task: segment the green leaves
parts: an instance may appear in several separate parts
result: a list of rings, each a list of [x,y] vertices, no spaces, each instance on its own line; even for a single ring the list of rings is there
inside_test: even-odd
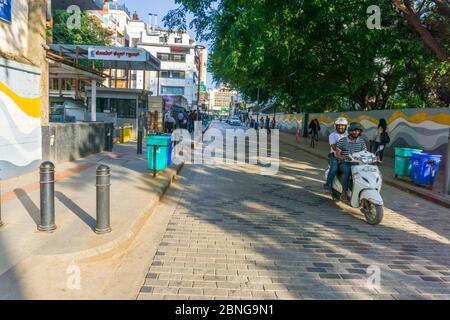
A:
[[[76,44],[107,45],[111,43],[111,38],[107,31],[100,26],[96,20],[85,12],[81,12],[81,24],[79,29],[68,29],[67,22],[71,14],[63,10],[55,10],[53,13],[54,24],[53,25],[53,39],[54,43],[67,44]]]
[[[396,100],[403,95],[415,95],[422,105],[435,105],[437,100],[432,98],[430,83],[425,81],[424,72],[430,72],[425,66],[429,64],[431,69],[436,68],[435,59],[421,46],[416,37],[399,18],[398,14],[389,1],[379,0],[276,0],[223,0],[219,1],[195,0],[176,0],[181,5],[175,16],[164,18],[172,27],[184,11],[194,14],[193,24],[200,39],[210,41],[212,45],[209,68],[216,79],[231,85],[255,101],[259,90],[260,100],[275,98],[289,107],[293,104],[300,110],[321,111],[353,108],[360,109],[380,109],[398,106]],[[366,23],[368,16],[365,10],[373,4],[380,6],[382,17],[382,30],[368,29]],[[419,90],[417,83],[423,84]]]

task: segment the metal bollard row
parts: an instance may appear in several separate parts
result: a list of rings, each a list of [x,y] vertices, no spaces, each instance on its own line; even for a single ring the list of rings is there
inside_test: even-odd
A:
[[[55,167],[53,163],[49,161],[41,163],[40,170],[40,222],[37,228],[42,232],[53,232],[57,227],[55,223],[55,191]],[[105,165],[99,165],[96,171],[96,222],[95,233],[100,234],[105,234],[111,232],[110,221],[110,168]],[[2,224],[0,214],[0,227]]]

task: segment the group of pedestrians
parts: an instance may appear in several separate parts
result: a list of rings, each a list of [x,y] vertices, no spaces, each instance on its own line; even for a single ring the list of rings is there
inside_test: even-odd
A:
[[[194,131],[194,124],[196,120],[202,121],[202,114],[198,115],[196,110],[187,112],[183,110],[179,112],[174,116],[173,111],[167,111],[165,114],[164,121],[165,125],[164,127],[166,133],[172,133],[175,128],[187,129],[190,133]]]
[[[262,129],[266,129],[269,134],[270,134],[271,130],[275,128],[276,124],[276,121],[274,116],[271,121],[269,117],[270,116],[263,117],[263,116],[258,120],[253,118],[253,116],[250,116],[248,124],[250,128],[254,128],[256,130]]]

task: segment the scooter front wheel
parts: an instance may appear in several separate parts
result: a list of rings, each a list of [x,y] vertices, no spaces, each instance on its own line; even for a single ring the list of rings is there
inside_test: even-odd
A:
[[[382,205],[375,204],[365,200],[364,203],[364,208],[360,211],[364,214],[366,219],[369,224],[374,225],[380,224],[382,220],[384,215],[384,210]]]

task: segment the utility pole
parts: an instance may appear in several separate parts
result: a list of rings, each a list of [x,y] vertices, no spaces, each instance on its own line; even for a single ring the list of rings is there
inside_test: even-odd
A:
[[[200,85],[201,71],[200,54],[200,50],[205,49],[205,46],[201,45],[195,45],[194,50],[195,48],[195,54],[197,62],[198,70],[198,74],[197,79],[198,83],[197,94],[197,122],[199,119],[199,114],[200,96]]]

